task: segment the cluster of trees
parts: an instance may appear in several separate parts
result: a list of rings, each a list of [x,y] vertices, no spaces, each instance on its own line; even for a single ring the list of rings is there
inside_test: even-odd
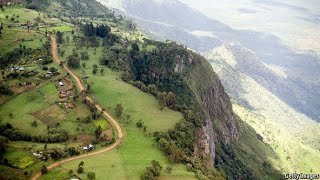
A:
[[[80,66],[80,61],[78,55],[79,54],[74,53],[73,54],[68,56],[67,59],[67,65],[71,68],[79,68]]]
[[[78,166],[77,173],[81,174],[82,173],[84,172],[84,163],[85,162],[81,161]]]
[[[41,0],[43,1],[35,0],[26,0],[25,3],[26,8],[33,9],[33,10],[37,10],[41,9],[46,8],[49,6],[49,0]]]
[[[62,42],[63,44],[63,33],[59,31],[56,32],[56,37],[57,43],[61,44]]]
[[[9,86],[3,83],[0,83],[0,94],[5,95],[13,95],[13,91],[11,90]]]
[[[46,41],[43,46],[37,49],[26,48],[26,46],[22,45],[19,46],[19,48],[15,48],[14,50],[7,53],[3,54],[0,55],[0,69],[4,69],[9,67],[14,64],[15,64],[21,60],[22,58],[30,56],[34,54],[35,54],[42,57],[42,61],[38,61],[43,65],[44,65],[48,64],[52,62],[52,60],[50,52],[50,45],[49,41]]]
[[[117,118],[121,117],[121,116],[123,112],[123,106],[121,104],[117,104],[115,108],[115,113]]]
[[[8,124],[4,124],[0,125],[0,135],[1,135],[9,139],[10,140],[16,141],[20,140],[25,141],[33,141],[38,142],[49,143],[64,142],[68,140],[68,133],[65,131],[61,129],[55,128],[50,128],[48,129],[48,133],[49,134],[45,135],[34,136],[23,133],[18,129],[13,127],[10,123],[6,123]]]
[[[95,37],[97,36],[93,36],[89,37],[84,36],[76,37],[75,35],[74,40],[75,45],[80,46],[85,46],[90,47],[88,46],[95,47],[99,47],[100,43],[99,45],[99,40]]]
[[[195,129],[193,124],[189,122],[180,122],[174,127],[176,128],[165,133],[163,132],[155,132],[154,134],[156,142],[157,141],[159,146],[162,151],[168,155],[170,160],[173,162],[177,163],[186,162],[190,161],[192,159],[188,159],[193,155],[195,147],[196,140],[195,133]]]
[[[41,169],[42,176],[43,175],[48,173],[48,170],[46,166],[44,164]]]
[[[146,171],[141,175],[141,179],[144,180],[152,180],[157,179],[158,175],[159,177],[162,170],[163,167],[162,167],[158,161],[154,160],[151,161],[151,166],[148,166],[146,167]]]
[[[12,64],[13,64],[17,63],[20,59],[21,58],[28,55],[32,54],[32,52],[33,52],[31,48],[26,48],[26,46],[22,46],[22,44],[19,48],[15,48],[14,50],[9,52],[5,54],[0,56],[0,69],[4,69],[8,67]]]
[[[57,0],[61,5],[63,8],[61,15],[63,15],[67,17],[88,17],[93,18],[93,17],[97,18],[108,19],[113,19],[117,20],[113,12],[107,9],[102,5],[98,2],[94,0],[67,0],[69,1],[61,0]]]
[[[86,51],[80,53],[81,60],[89,60],[89,57],[88,52],[84,52]],[[85,68],[85,67],[84,66],[84,68]]]
[[[236,179],[255,179],[255,178],[250,169],[244,164],[242,162],[240,159],[238,159],[234,151],[230,145],[225,145],[217,142],[216,146],[216,150],[215,167],[222,172],[228,177],[232,177]]]
[[[81,26],[81,29],[85,36],[89,37],[93,36],[97,36],[103,38],[104,38],[111,32],[111,28],[109,26],[105,25],[99,25],[95,27],[92,22],[91,23],[87,23]]]

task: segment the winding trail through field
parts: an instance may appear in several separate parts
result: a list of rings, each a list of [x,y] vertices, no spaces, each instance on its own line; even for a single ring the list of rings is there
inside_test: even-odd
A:
[[[75,160],[81,159],[86,157],[98,155],[105,152],[109,151],[115,148],[119,145],[120,145],[123,137],[123,133],[121,127],[118,123],[117,120],[112,117],[108,112],[104,111],[102,115],[106,119],[107,119],[110,124],[115,128],[116,128],[118,137],[117,138],[114,144],[105,148],[95,151],[77,156],[71,157],[54,163],[47,167],[49,171],[61,165],[62,164]],[[60,64],[61,62],[57,52],[57,44],[55,36],[51,36],[51,51],[53,59],[57,64]],[[76,81],[79,88],[81,92],[85,90],[85,89],[80,78],[70,69],[65,65],[63,65],[63,69],[71,75]],[[33,176],[31,180],[36,180],[40,178],[42,174],[40,173],[42,172],[39,172]],[[103,109],[99,104],[95,103],[96,108],[100,111]],[[94,101],[87,95],[86,94],[85,98],[90,101]]]

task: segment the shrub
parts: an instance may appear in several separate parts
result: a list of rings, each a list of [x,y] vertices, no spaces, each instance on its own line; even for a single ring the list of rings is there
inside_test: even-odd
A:
[[[95,173],[93,172],[89,172],[87,175],[87,179],[91,180],[95,179]]]
[[[83,174],[84,169],[81,165],[79,168],[78,166],[77,173],[81,174],[82,172]]]
[[[41,173],[43,174],[47,174],[48,172],[48,170],[46,166],[44,164],[41,169]]]
[[[142,128],[143,124],[143,123],[140,119],[136,124],[136,125],[138,128]]]

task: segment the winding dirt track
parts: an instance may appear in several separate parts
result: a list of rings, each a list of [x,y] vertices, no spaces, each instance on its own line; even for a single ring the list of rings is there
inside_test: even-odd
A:
[[[115,148],[119,145],[120,145],[123,137],[123,133],[121,128],[117,121],[110,114],[105,111],[102,114],[104,118],[108,120],[111,125],[115,128],[116,128],[118,137],[115,143],[110,146],[107,147],[100,150],[84,154],[77,156],[71,157],[54,163],[47,167],[49,171],[65,163],[83,158],[100,154],[111,150]],[[53,36],[51,36],[51,51],[53,59],[57,64],[60,64],[60,60],[57,51],[57,47],[56,38]],[[85,90],[80,78],[71,70],[67,67],[68,66],[63,65],[64,70],[66,71],[76,80],[77,84],[81,91]],[[31,180],[36,180],[42,176],[41,172],[39,172],[33,176]],[[101,112],[102,108],[99,104],[96,104],[96,108]],[[86,99],[90,101],[93,101],[90,97],[86,95]]]

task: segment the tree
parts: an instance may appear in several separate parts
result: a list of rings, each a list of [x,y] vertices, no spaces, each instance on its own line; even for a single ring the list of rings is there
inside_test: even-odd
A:
[[[47,174],[48,172],[48,170],[46,166],[44,164],[41,169],[41,173],[43,174]]]
[[[151,166],[146,167],[146,172],[145,172],[141,175],[141,179],[144,180],[151,180],[155,179],[160,175],[162,168],[162,167],[158,161],[152,160],[151,162]]]
[[[97,73],[97,69],[94,68],[92,71],[93,74],[95,75]]]
[[[84,62],[81,64],[83,68],[86,68],[86,63]]]
[[[49,70],[50,72],[54,72],[52,73],[59,71],[54,67],[50,67]]]
[[[166,103],[171,109],[173,107],[176,102],[176,96],[173,92],[169,92],[167,95],[166,99]]]
[[[87,52],[81,52],[80,55],[81,59],[84,60],[88,60],[89,58],[89,56]]]
[[[87,84],[87,89],[86,87],[87,92],[90,92],[91,90],[91,85],[89,84]]]
[[[31,124],[33,128],[34,127],[37,127],[37,121],[34,120]]]
[[[75,56],[75,54],[68,56],[67,59],[67,65],[72,68],[79,68],[80,67],[80,63],[79,59]]]
[[[96,139],[99,139],[102,132],[102,129],[100,125],[96,128],[95,133]]]
[[[168,166],[166,169],[166,171],[170,174],[171,173],[173,169],[172,166]]]
[[[71,168],[68,172],[69,175],[73,175],[73,170]]]
[[[116,115],[118,118],[122,115],[123,111],[123,108],[121,104],[117,104],[115,110]]]
[[[136,123],[136,125],[139,129],[140,128],[143,126],[143,123],[141,119]]]
[[[9,17],[10,16],[6,15],[5,18],[8,19]]]
[[[137,43],[133,43],[132,46],[132,52],[139,52],[140,50],[140,49]]]
[[[83,166],[80,166],[79,168],[78,166],[77,173],[81,174],[82,172],[83,174],[84,169]]]
[[[105,75],[104,74],[104,69],[102,68],[101,67],[100,72],[101,76]]]
[[[163,93],[159,93],[158,98],[160,106],[160,109],[163,110],[163,109],[166,105],[166,99],[167,93],[165,92],[161,92]]]
[[[84,161],[81,161],[78,166],[78,167],[83,166],[84,166]]]
[[[155,179],[152,173],[153,172],[148,171],[146,172],[144,172],[141,176],[141,180],[154,180]]]
[[[94,63],[92,73],[95,75],[97,73],[98,69],[97,70],[98,66],[95,64]]]
[[[62,33],[59,31],[56,32],[57,41],[60,45],[63,41],[63,33]]]
[[[93,172],[89,172],[87,175],[87,179],[91,180],[95,179],[95,173]]]

